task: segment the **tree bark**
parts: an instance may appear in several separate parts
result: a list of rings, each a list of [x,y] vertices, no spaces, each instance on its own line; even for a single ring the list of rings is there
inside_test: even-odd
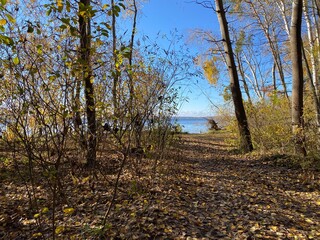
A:
[[[252,102],[250,94],[248,85],[246,81],[246,78],[242,63],[242,60],[240,56],[238,55],[240,54],[236,54],[235,56],[236,58],[237,64],[238,62],[238,67],[240,75],[242,79],[243,85],[244,90],[247,96],[249,104],[252,105]]]
[[[301,30],[302,18],[303,4],[303,0],[293,0],[292,5],[292,15],[290,31],[290,46],[291,50],[292,72],[292,130],[294,138],[295,150],[295,154],[306,156],[305,141],[303,131],[304,130],[303,121],[303,84],[302,45]]]
[[[304,56],[308,72],[309,74],[309,70],[311,72],[310,76],[311,84],[310,84],[312,91],[314,99],[314,103],[316,112],[316,120],[318,132],[320,132],[320,106],[319,99],[320,101],[319,93],[319,89],[317,88],[318,84],[318,73],[316,57],[315,58],[316,52],[316,48],[314,39],[313,28],[311,22],[311,21],[308,10],[308,2],[309,1],[305,0],[303,2],[304,7],[303,8],[305,20],[307,28],[308,36],[309,47],[310,57],[311,69],[309,68],[307,60],[305,53],[305,51],[303,51],[303,56]]]
[[[81,64],[83,68],[83,72],[82,79],[84,83],[84,88],[86,104],[87,126],[88,127],[87,134],[87,149],[86,164],[91,167],[95,164],[96,160],[96,115],[95,106],[94,89],[92,68],[91,61],[91,23],[89,14],[85,13],[83,15],[83,11],[89,11],[90,0],[80,0],[79,5],[79,20],[80,42],[80,58]]]
[[[230,80],[230,86],[233,100],[235,109],[235,114],[237,119],[240,136],[240,149],[244,152],[249,152],[253,150],[253,147],[247,119],[243,103],[242,96],[240,88],[239,80],[234,58],[232,46],[230,39],[227,21],[225,15],[225,11],[222,0],[216,0],[215,2],[216,6],[216,10],[218,17],[220,28],[221,33],[223,40],[224,49],[226,54],[226,59]]]
[[[112,95],[113,99],[114,117],[114,126],[117,126],[119,115],[118,87],[120,72],[120,70],[118,66],[118,62],[117,43],[116,24],[116,17],[114,9],[115,5],[115,4],[114,0],[111,0],[112,12],[112,43],[113,57],[113,61],[114,67],[113,65],[114,70],[113,75],[113,80]]]

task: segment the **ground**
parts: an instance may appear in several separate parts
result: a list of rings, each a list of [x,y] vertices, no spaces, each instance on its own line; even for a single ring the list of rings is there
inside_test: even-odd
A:
[[[291,168],[284,164],[279,164],[277,159],[284,156],[261,157],[253,154],[240,155],[225,143],[226,134],[204,134],[200,135],[186,134],[179,137],[179,141],[171,148],[170,152],[162,162],[158,162],[156,173],[154,169],[154,161],[147,158],[141,159],[143,167],[138,170],[136,164],[129,164],[120,179],[118,191],[110,212],[105,219],[106,212],[112,199],[116,175],[102,170],[91,179],[74,175],[65,178],[63,190],[64,196],[61,200],[61,206],[56,212],[56,220],[55,231],[58,239],[320,239],[320,183],[319,172]],[[1,189],[0,239],[30,239],[42,236],[50,239],[52,211],[49,200],[51,196],[48,189],[39,187],[40,209],[39,213],[29,211],[26,187],[13,170],[13,166],[2,163],[0,175],[2,184]],[[102,233],[100,229],[104,218],[107,226]]]

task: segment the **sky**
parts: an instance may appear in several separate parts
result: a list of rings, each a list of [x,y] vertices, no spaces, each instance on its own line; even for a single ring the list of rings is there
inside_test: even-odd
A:
[[[215,13],[211,10],[192,2],[192,0],[150,0],[144,3],[138,21],[138,35],[147,35],[150,39],[154,38],[155,39],[158,32],[165,34],[167,34],[176,29],[178,30],[179,34],[183,34],[190,50],[196,54],[200,46],[194,46],[188,41],[192,29],[199,29],[210,30],[218,34],[219,34],[219,25]],[[194,84],[189,84],[188,88],[183,88],[183,94],[188,100],[183,102],[178,113],[179,116],[190,116],[199,117],[216,115],[215,110],[210,103],[208,96],[214,104],[218,104],[222,102],[222,98],[219,94],[218,89],[208,84],[207,80],[203,78],[193,79]]]

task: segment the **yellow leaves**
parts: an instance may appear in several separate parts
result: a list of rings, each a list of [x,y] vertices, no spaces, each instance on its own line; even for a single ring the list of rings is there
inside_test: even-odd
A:
[[[255,223],[254,226],[253,225],[250,229],[251,232],[255,232],[255,231],[260,229],[260,227],[259,223]]]
[[[75,209],[73,208],[67,208],[63,209],[64,214],[66,215],[70,215],[74,213]]]
[[[75,176],[72,174],[71,173],[72,180],[74,185],[78,185],[79,183],[79,179]]]
[[[63,4],[62,0],[57,0],[56,4],[57,4],[58,11],[61,12],[63,9]]]
[[[13,63],[16,65],[17,65],[21,62],[20,61],[18,57],[14,57],[13,59]]]
[[[65,227],[63,226],[57,226],[55,230],[55,233],[58,234],[63,233],[65,229]]]
[[[173,232],[173,229],[169,226],[170,227],[165,227],[164,230],[165,233],[169,233]]]
[[[79,16],[84,17],[85,17],[87,12],[85,11],[80,11],[79,14]]]
[[[89,183],[90,177],[90,176],[83,178],[81,182],[83,184],[87,183],[88,181]]]
[[[219,76],[219,71],[217,67],[216,66],[215,62],[217,61],[216,57],[212,57],[211,59],[208,59],[203,62],[202,67],[203,71],[206,78],[209,82],[211,84],[215,85],[217,83]]]
[[[38,232],[39,233],[35,233],[31,236],[34,238],[42,237],[42,233]]]
[[[276,226],[269,226],[270,230],[275,231],[273,232],[277,232],[278,231],[278,227]]]
[[[109,6],[109,4],[104,4],[102,7],[103,10],[107,9]]]
[[[47,207],[44,207],[41,211],[41,213],[45,214],[50,211],[49,210]]]
[[[94,82],[94,76],[91,76],[90,79],[90,83],[93,84]]]
[[[89,182],[90,180],[90,176],[86,177],[82,179],[80,179],[73,175],[71,175],[72,179],[74,185],[78,185],[80,184],[82,185]]]
[[[314,221],[312,219],[308,218],[306,218],[305,221],[310,224],[314,224]]]
[[[136,213],[132,212],[130,215],[130,217],[134,218],[135,216],[136,218]]]
[[[40,44],[36,46],[37,50],[37,53],[41,55],[43,52],[43,46]]]
[[[1,0],[0,2],[3,7],[7,2],[7,0]]]
[[[0,26],[4,26],[7,22],[5,19],[0,19]]]
[[[38,214],[34,214],[34,218],[36,219],[40,217],[40,213],[36,213]]]

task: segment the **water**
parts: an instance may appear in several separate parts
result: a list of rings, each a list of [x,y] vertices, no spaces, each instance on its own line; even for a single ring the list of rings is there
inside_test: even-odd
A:
[[[208,132],[209,128],[208,122],[207,118],[203,117],[173,117],[172,121],[178,123],[182,128],[182,132],[195,133],[203,133]]]

